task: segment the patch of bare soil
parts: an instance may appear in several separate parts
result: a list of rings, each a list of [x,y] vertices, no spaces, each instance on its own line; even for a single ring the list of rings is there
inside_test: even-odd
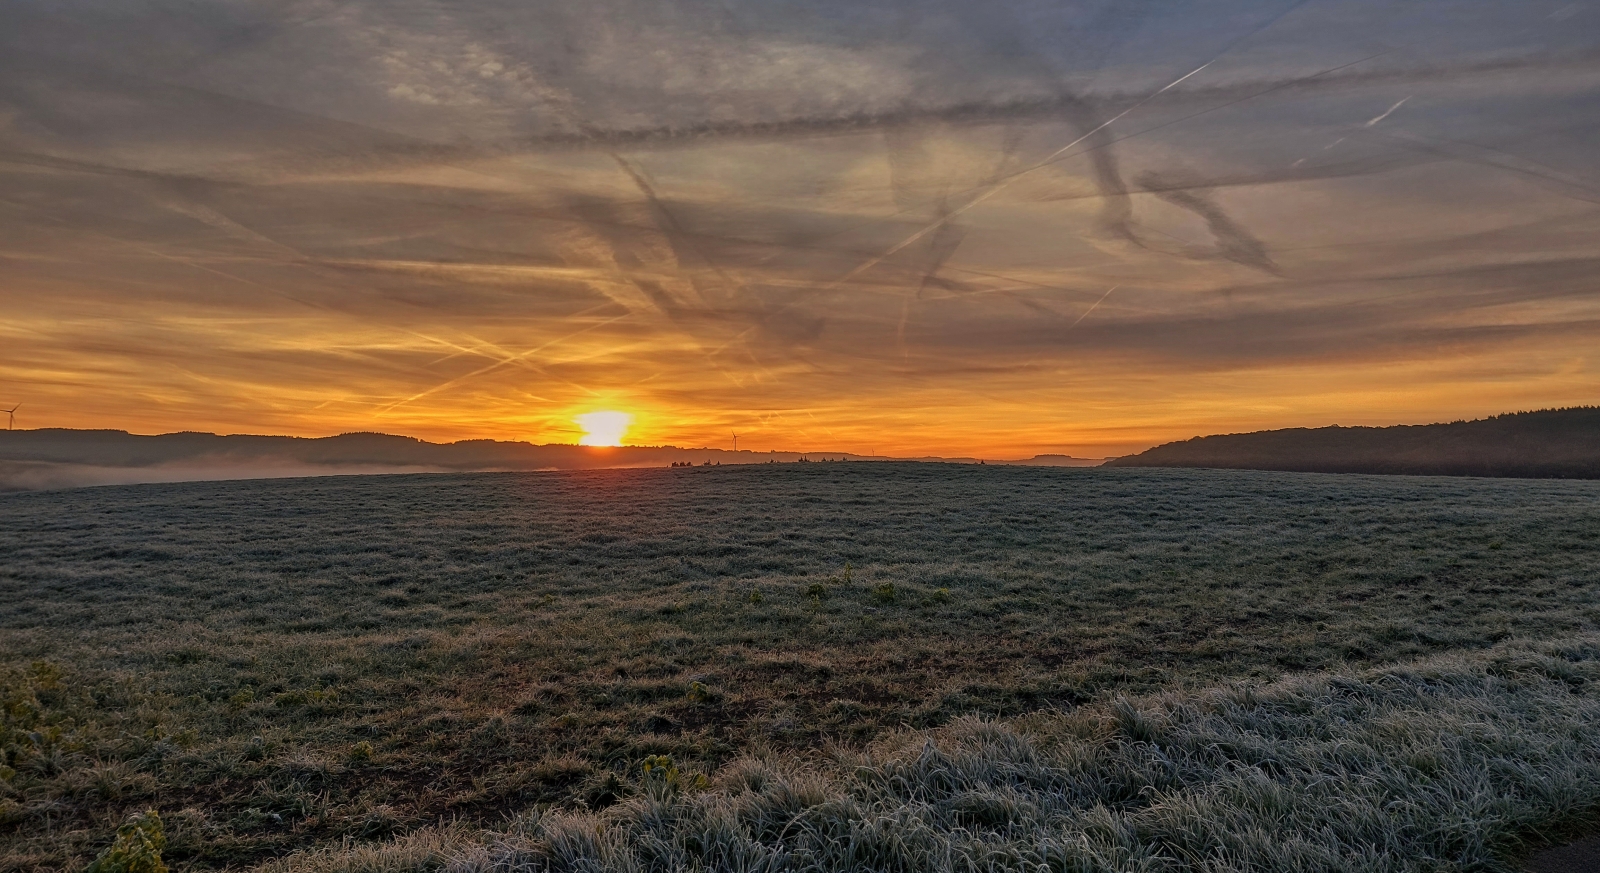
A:
[[[1593,837],[1574,843],[1540,852],[1532,856],[1527,867],[1529,873],[1600,873],[1600,837]]]

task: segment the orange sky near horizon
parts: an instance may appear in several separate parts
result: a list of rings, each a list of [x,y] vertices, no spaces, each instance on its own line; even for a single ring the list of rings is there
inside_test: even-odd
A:
[[[1285,427],[1422,423],[1600,402],[1600,63],[1596,36],[1559,3],[1229,2],[1229,15],[1090,2],[1042,12],[1024,4],[920,6],[897,25],[850,4],[811,18],[741,7],[713,27],[686,3],[574,5],[541,20],[517,3],[351,2],[328,14],[268,5],[191,12],[180,29],[158,3],[112,22],[71,4],[17,10],[0,43],[0,409],[19,403],[16,426],[318,435],[371,430],[441,441],[478,438],[574,444],[580,415],[613,409],[633,416],[626,443],[740,449],[1019,458],[1047,452],[1104,458],[1198,435]]]

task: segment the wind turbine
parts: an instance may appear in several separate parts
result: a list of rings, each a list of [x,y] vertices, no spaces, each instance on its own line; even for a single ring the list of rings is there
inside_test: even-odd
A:
[[[5,411],[8,415],[8,424],[7,431],[12,430],[14,425],[14,414],[16,410],[20,408],[20,404],[18,404],[7,410],[0,410],[1,411]]]
[[[732,433],[733,441],[733,449],[736,454],[738,450],[737,447],[737,433]]]

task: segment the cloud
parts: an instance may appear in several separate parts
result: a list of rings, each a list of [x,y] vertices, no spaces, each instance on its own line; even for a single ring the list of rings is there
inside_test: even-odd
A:
[[[1597,226],[1600,52],[1592,31],[1510,0],[1399,8],[1374,2],[1086,3],[717,3],[307,2],[213,7],[6,0],[0,3],[0,274],[9,316],[0,327],[0,402],[15,396],[49,423],[318,433],[361,427],[451,437],[557,438],[579,405],[633,406],[646,438],[693,444],[736,424],[754,440],[816,439],[818,416],[842,439],[868,438],[891,407],[910,450],[950,454],[1011,445],[1063,447],[1138,420],[1152,442],[1204,425],[1183,409],[1274,407],[1258,424],[1312,423],[1342,403],[1370,415],[1406,415],[1431,396],[1453,417],[1501,410],[1457,407],[1458,381],[1500,365],[1520,374],[1481,393],[1539,406],[1584,401],[1596,380],[1592,243]],[[1385,368],[1435,361],[1405,395],[1331,387],[1300,400],[1278,387],[1288,369],[1311,367],[1346,386],[1377,385]],[[1023,407],[1028,434],[1005,435],[1003,410]]]

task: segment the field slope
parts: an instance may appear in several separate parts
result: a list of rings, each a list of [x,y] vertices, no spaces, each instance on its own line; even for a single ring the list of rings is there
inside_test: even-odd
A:
[[[1142,453],[1108,461],[1107,467],[1179,467],[1314,472],[1554,478],[1600,478],[1600,406],[1508,414],[1481,420],[1416,426],[1303,428],[1208,436],[1162,445]]]
[[[1088,470],[844,463],[556,473],[382,476],[106,488],[0,495],[0,749],[0,870],[82,869],[130,813],[156,807],[167,822],[167,862],[179,871],[276,864],[283,870],[558,869],[1056,869],[1060,870],[1509,869],[1521,847],[1592,825],[1600,812],[1600,483],[1163,470]]]

